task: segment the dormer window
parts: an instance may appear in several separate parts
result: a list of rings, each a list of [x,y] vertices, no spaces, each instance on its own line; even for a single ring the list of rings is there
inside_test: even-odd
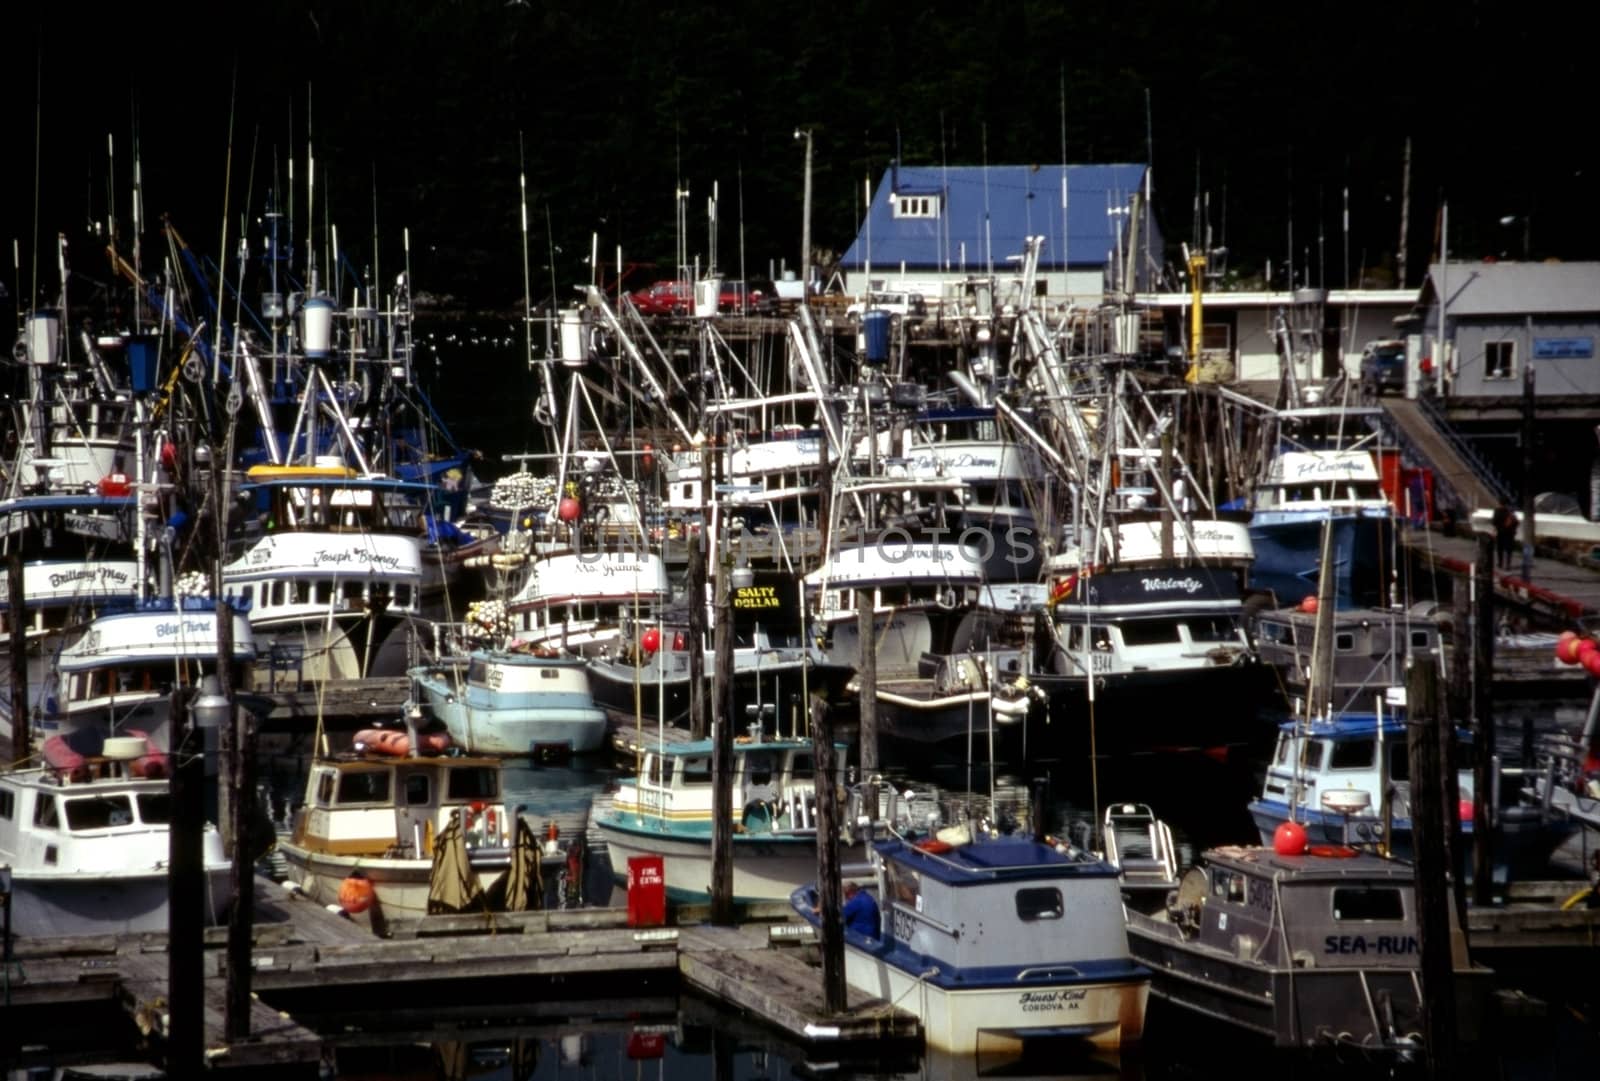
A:
[[[894,217],[898,219],[937,219],[940,215],[940,199],[938,195],[924,194],[895,194],[891,200]]]

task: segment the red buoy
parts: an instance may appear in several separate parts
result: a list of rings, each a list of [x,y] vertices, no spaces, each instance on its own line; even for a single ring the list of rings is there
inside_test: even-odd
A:
[[[641,646],[645,652],[653,654],[659,650],[661,642],[661,631],[657,628],[651,627],[644,631],[641,638]]]
[[[1469,824],[1473,822],[1475,811],[1474,804],[1472,799],[1463,797],[1458,802],[1458,821],[1463,824]]]
[[[1295,856],[1304,854],[1308,844],[1308,836],[1304,827],[1296,822],[1288,821],[1279,825],[1274,833],[1273,846],[1277,854],[1287,856]]]
[[[1299,610],[1306,613],[1315,613],[1318,609],[1318,598],[1314,595],[1308,595],[1300,601]]]
[[[1580,653],[1582,665],[1590,675],[1600,676],[1600,650],[1591,649]]]
[[[375,899],[375,891],[372,881],[358,869],[353,871],[341,883],[338,894],[339,905],[345,912],[353,915],[362,913],[371,907]]]
[[[562,498],[558,506],[558,517],[564,522],[573,522],[580,517],[582,510],[581,503],[575,498],[568,496]]]

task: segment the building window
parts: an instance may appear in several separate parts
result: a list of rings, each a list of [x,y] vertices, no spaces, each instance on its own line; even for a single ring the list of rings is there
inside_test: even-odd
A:
[[[937,195],[896,195],[891,199],[895,218],[938,218],[940,214],[940,201]]]
[[[1514,343],[1509,341],[1496,341],[1485,343],[1485,377],[1491,379],[1511,379],[1514,374]]]

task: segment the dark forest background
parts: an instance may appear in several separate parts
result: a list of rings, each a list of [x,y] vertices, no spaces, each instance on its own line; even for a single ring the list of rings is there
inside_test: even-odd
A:
[[[804,151],[796,127],[815,133],[813,247],[842,253],[860,223],[864,180],[878,178],[896,154],[911,164],[1153,161],[1157,214],[1171,246],[1212,235],[1235,277],[1282,284],[1291,255],[1299,283],[1392,285],[1400,236],[1404,145],[1412,142],[1408,282],[1419,282],[1447,200],[1451,256],[1574,259],[1600,256],[1596,211],[1593,50],[1557,6],[1506,2],[1289,4],[1256,1],[729,4],[491,0],[263,0],[250,4],[181,2],[116,8],[60,3],[5,14],[5,240],[14,240],[21,270],[7,268],[8,290],[55,295],[54,235],[72,236],[74,275],[106,275],[92,230],[114,203],[126,251],[135,132],[145,181],[146,259],[162,213],[194,248],[215,257],[263,210],[268,188],[294,165],[296,219],[304,219],[308,125],[316,159],[318,244],[331,223],[355,267],[371,265],[375,238],[384,279],[400,268],[402,229],[409,229],[414,287],[474,310],[514,310],[524,293],[518,174],[525,168],[534,301],[588,279],[591,243],[610,284],[620,244],[632,287],[671,274],[677,243],[677,191],[687,187],[688,252],[707,261],[707,196],[720,190],[718,261],[729,275],[799,265]]]

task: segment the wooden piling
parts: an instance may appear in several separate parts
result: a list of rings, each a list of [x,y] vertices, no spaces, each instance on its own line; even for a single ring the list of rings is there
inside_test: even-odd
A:
[[[1439,737],[1441,722],[1438,669],[1432,658],[1415,657],[1407,677],[1408,747],[1411,782],[1411,826],[1415,864],[1418,937],[1420,945],[1425,1069],[1429,1077],[1453,1077],[1457,1017],[1450,922],[1449,876]]]
[[[711,920],[715,924],[730,925],[735,921],[732,886],[732,859],[733,781],[732,752],[735,718],[732,706],[733,632],[728,559],[723,546],[719,546],[715,567],[716,620],[714,630],[712,753],[713,808]]]
[[[1496,794],[1492,791],[1496,730],[1492,701],[1492,680],[1494,667],[1495,605],[1493,574],[1495,555],[1493,533],[1478,533],[1473,581],[1473,622],[1472,715],[1474,723],[1473,765],[1474,773],[1473,825],[1474,833],[1472,859],[1474,903],[1482,907],[1492,903],[1494,855],[1493,834],[1493,811]]]
[[[203,857],[204,809],[203,805],[204,757],[200,749],[200,734],[191,724],[192,687],[179,686],[172,693],[171,707],[173,740],[170,791],[171,817],[169,828],[169,894],[168,999],[170,1018],[168,1029],[166,1071],[173,1077],[198,1077],[203,1069],[205,1044],[204,943],[206,881]]]
[[[846,1008],[847,990],[845,974],[838,843],[839,811],[836,798],[832,710],[825,702],[814,698],[811,707],[817,802],[818,907],[821,917],[823,1008],[828,1015],[840,1014]]]

